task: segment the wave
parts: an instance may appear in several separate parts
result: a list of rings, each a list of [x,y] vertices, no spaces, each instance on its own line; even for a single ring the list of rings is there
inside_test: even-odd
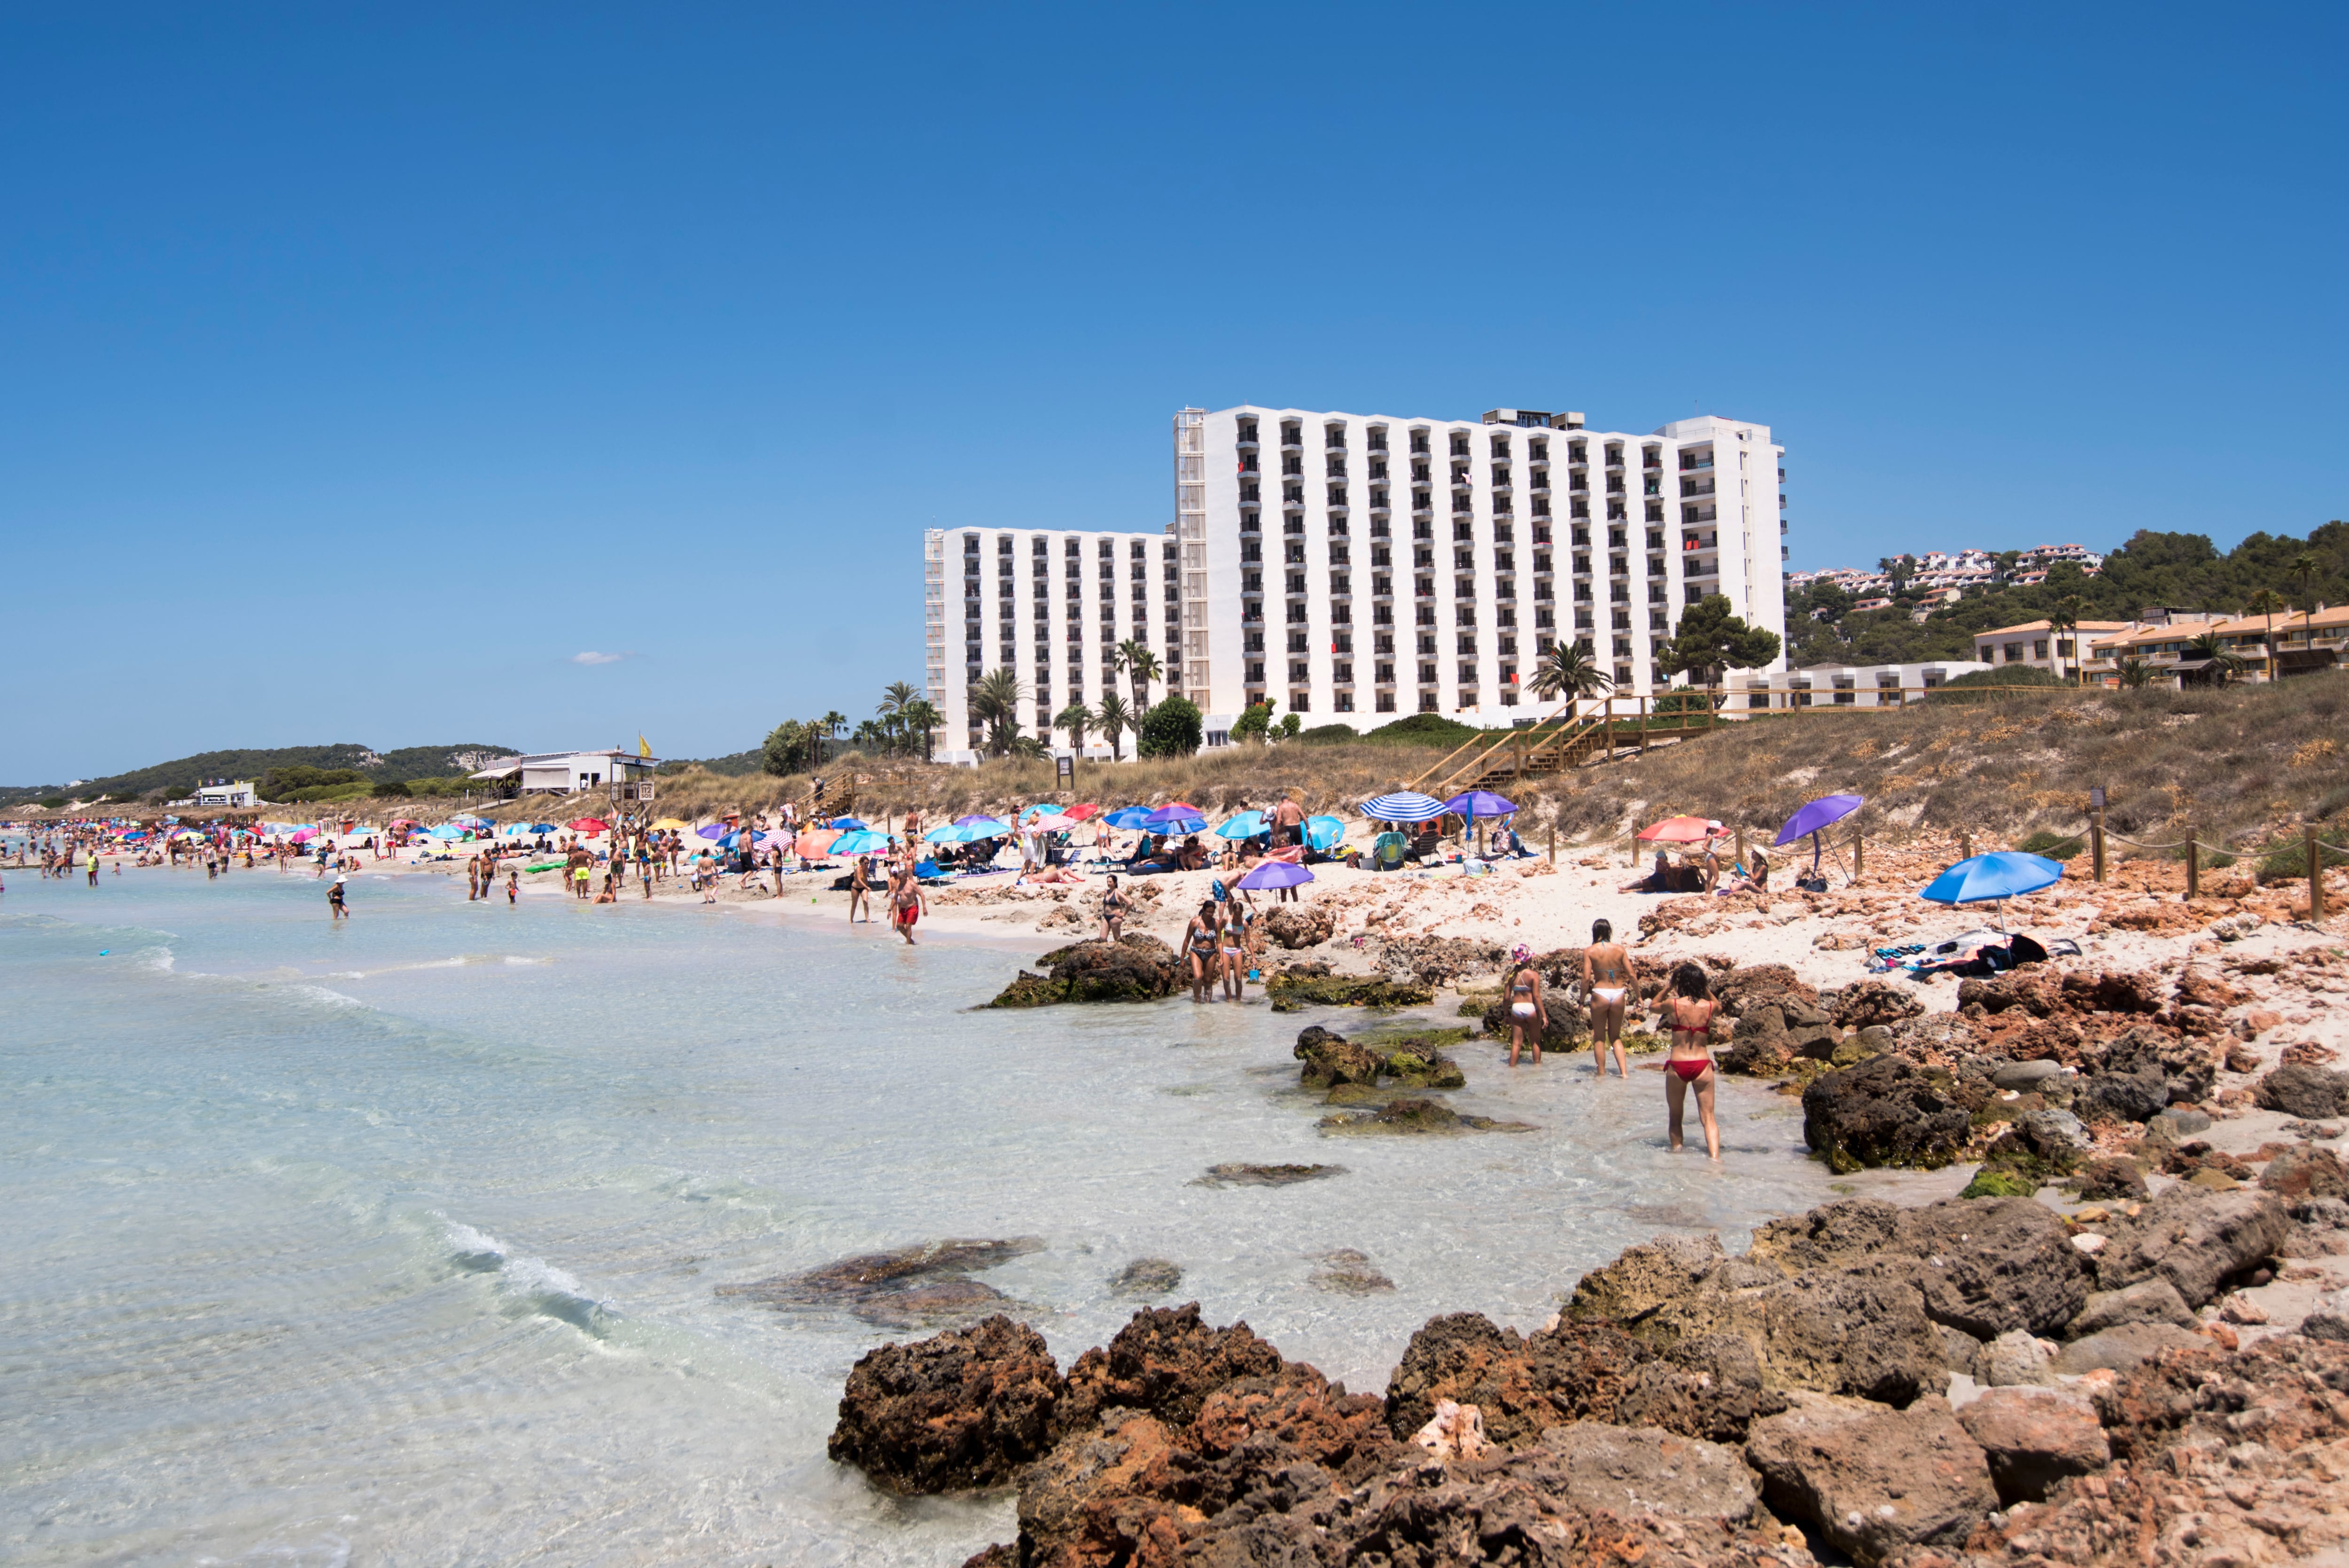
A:
[[[504,1242],[472,1226],[441,1216],[450,1263],[466,1273],[494,1276],[495,1286],[513,1312],[533,1314],[564,1322],[599,1340],[606,1338],[619,1323],[619,1314],[606,1304],[594,1299],[574,1275],[540,1257],[512,1252]]]

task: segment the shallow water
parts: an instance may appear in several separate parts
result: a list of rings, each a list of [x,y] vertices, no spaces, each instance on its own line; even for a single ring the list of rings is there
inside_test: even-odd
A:
[[[1828,1174],[1802,1158],[1795,1102],[1725,1084],[1726,1168],[1665,1152],[1658,1075],[1593,1084],[1585,1055],[1513,1073],[1491,1047],[1465,1045],[1458,1109],[1537,1124],[1537,1132],[1401,1140],[1320,1134],[1288,1047],[1309,1016],[1218,1005],[973,1013],[1014,967],[1007,950],[936,940],[909,953],[874,928],[786,921],[730,908],[469,904],[441,877],[360,877],[339,927],[310,876],[144,870],[87,887],[11,872],[0,926],[0,1557],[11,1562],[950,1563],[1012,1531],[1008,1500],[891,1501],[823,1457],[843,1378],[858,1354],[896,1335],[838,1311],[719,1296],[715,1288],[939,1237],[1038,1237],[1043,1245],[980,1276],[1022,1304],[1064,1363],[1132,1313],[1108,1279],[1134,1257],[1171,1258],[1211,1322],[1236,1319],[1357,1388],[1378,1389],[1413,1327],[1436,1312],[1470,1309],[1531,1328],[1586,1270],[1662,1229],[1717,1229],[1735,1247],[1756,1221],[1832,1197]],[[1191,1185],[1210,1164],[1335,1161],[1347,1174],[1286,1187]],[[1315,1286],[1324,1255],[1351,1248],[1395,1288],[1358,1296]]]

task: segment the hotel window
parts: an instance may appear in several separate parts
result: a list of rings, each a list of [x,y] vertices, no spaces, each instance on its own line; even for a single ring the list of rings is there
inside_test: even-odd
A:
[[[2037,660],[2045,660],[2048,655],[2047,641],[2044,639],[2036,639],[2033,645],[2033,657]]]

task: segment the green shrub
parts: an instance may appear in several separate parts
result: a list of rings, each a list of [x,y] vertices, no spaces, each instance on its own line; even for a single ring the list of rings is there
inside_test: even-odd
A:
[[[1202,745],[1204,731],[1201,711],[1186,697],[1172,695],[1149,709],[1143,717],[1138,733],[1137,755],[1145,758],[1178,758],[1193,756]]]
[[[1236,744],[1250,739],[1264,740],[1271,722],[1275,702],[1268,698],[1248,707],[1234,723],[1229,732],[1229,740]]]
[[[320,799],[315,795],[303,793],[330,787],[369,783],[366,774],[352,769],[324,769],[303,765],[290,765],[267,770],[258,783],[258,791],[263,799],[285,801]]]
[[[69,799],[62,795],[42,797],[37,802],[43,809],[52,810],[63,809],[69,804]]]
[[[2296,838],[2269,852],[2259,863],[2255,878],[2261,885],[2307,880],[2309,869],[2304,841]],[[2319,845],[2330,845],[2334,853],[2325,854],[2320,851],[2320,857],[2328,868],[2349,864],[2349,836],[2336,830],[2318,835]]]
[[[2017,847],[2020,851],[2061,861],[2068,861],[2081,852],[2086,843],[2085,838],[2078,835],[2065,836],[2042,830],[2032,834]]]
[[[1361,738],[1373,744],[1396,744],[1452,749],[1486,732],[1435,714],[1416,714],[1371,730]]]
[[[1315,745],[1346,744],[1359,741],[1362,738],[1349,726],[1338,722],[1299,730],[1294,738],[1302,743]]]
[[[1976,703],[2001,700],[2006,694],[1995,688],[2027,687],[2069,688],[2074,682],[2058,678],[2050,671],[2029,665],[2003,665],[1955,676],[1928,695],[1927,701],[1951,704]]]

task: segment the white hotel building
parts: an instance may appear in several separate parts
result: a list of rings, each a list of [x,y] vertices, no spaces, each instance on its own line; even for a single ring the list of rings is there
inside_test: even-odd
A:
[[[1174,418],[1175,520],[1161,535],[969,529],[931,531],[926,559],[927,671],[932,700],[946,712],[948,751],[975,743],[967,692],[985,671],[1009,664],[1030,691],[1036,731],[1071,700],[1094,701],[1117,676],[1106,658],[1126,636],[1143,635],[1166,665],[1166,687],[1185,691],[1208,717],[1210,741],[1251,703],[1268,697],[1309,725],[1336,721],[1366,729],[1416,711],[1494,727],[1548,707],[1520,688],[1552,640],[1571,634],[1632,695],[1668,685],[1655,655],[1684,605],[1718,592],[1747,623],[1784,634],[1783,453],[1764,426],[1710,417],[1674,421],[1646,436],[1585,429],[1582,416],[1498,408],[1474,422],[1240,407],[1215,412],[1186,408]]]

